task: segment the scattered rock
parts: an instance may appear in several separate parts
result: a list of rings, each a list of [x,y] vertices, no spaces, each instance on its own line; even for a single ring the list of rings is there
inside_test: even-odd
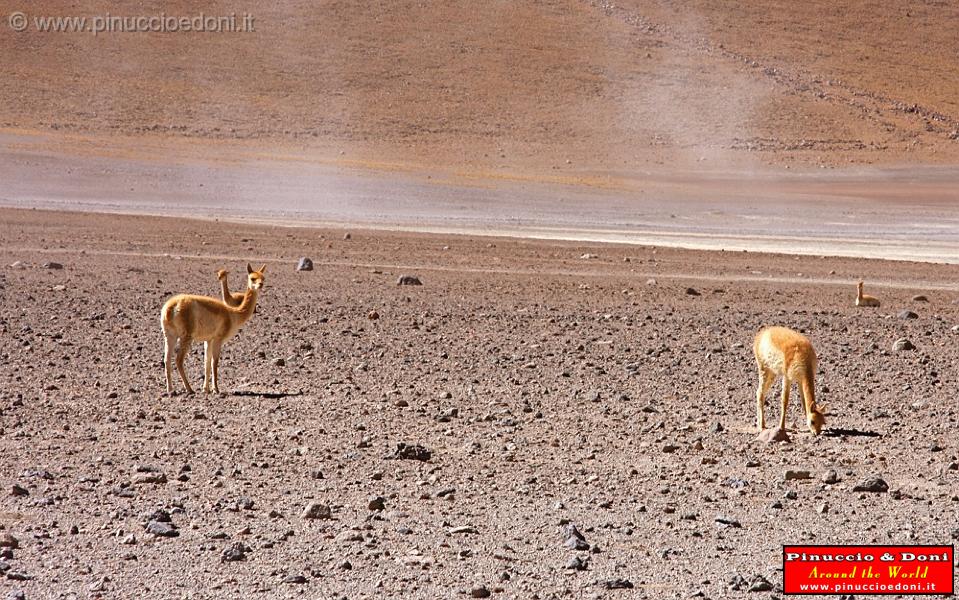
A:
[[[6,600],[26,600],[26,594],[21,590],[12,590],[5,596]]]
[[[292,574],[287,576],[283,579],[283,583],[290,584],[305,584],[307,581],[306,577],[300,574]]]
[[[302,518],[307,519],[332,519],[332,511],[329,506],[316,502],[311,502],[306,506],[302,515]]]
[[[377,320],[381,317],[380,316],[378,312],[374,310],[372,310],[368,313],[367,318],[370,320]]]
[[[314,271],[314,266],[313,261],[307,257],[301,257],[298,262],[296,269],[298,271]]]
[[[927,302],[929,301],[926,295],[916,295],[912,297],[912,301],[917,302]]]
[[[149,521],[145,527],[147,532],[160,537],[178,537],[180,534],[175,525],[169,522]]]
[[[810,472],[806,470],[792,470],[790,469],[785,471],[783,479],[784,481],[799,480],[807,480],[811,478]]]
[[[735,591],[740,591],[748,587],[749,583],[742,576],[737,573],[733,573],[728,580],[727,584],[730,590]]]
[[[450,534],[475,534],[479,532],[473,527],[471,526],[456,526],[458,527],[453,527],[448,530]]]
[[[381,496],[377,496],[372,498],[371,498],[368,505],[368,509],[372,511],[383,511],[385,508],[385,499]]]
[[[756,440],[769,444],[774,442],[789,443],[790,439],[785,429],[781,429],[777,427],[773,428],[765,429],[757,436]]]
[[[734,528],[741,528],[742,526],[740,522],[736,519],[725,515],[718,515],[714,518],[714,522],[719,526],[725,528],[725,527]]]
[[[221,562],[231,562],[246,560],[246,553],[250,551],[250,548],[241,542],[234,542],[222,550],[220,557]]]
[[[824,473],[822,477],[822,481],[827,484],[834,484],[840,481],[838,473],[835,469],[829,469]]]
[[[17,484],[13,484],[11,488],[11,496],[29,496],[29,491],[25,488]]]
[[[421,286],[422,284],[421,280],[416,276],[403,274],[398,277],[396,285],[401,286]]]
[[[590,546],[583,535],[574,524],[570,523],[563,528],[562,532],[564,539],[563,545],[568,548],[573,550],[584,551],[589,550]]]
[[[9,533],[2,533],[0,536],[0,548],[10,548],[15,549],[19,548],[19,540]]]
[[[65,267],[60,263],[54,262],[46,262],[41,266],[45,269],[54,270],[61,270]]]
[[[892,346],[892,351],[896,352],[915,350],[915,346],[906,338],[900,338],[895,341]]]
[[[490,598],[491,594],[490,590],[485,586],[479,586],[473,588],[470,593],[471,598]]]
[[[601,583],[602,587],[608,590],[623,589],[634,589],[634,584],[627,579],[621,578],[607,579]]]
[[[144,473],[139,473],[133,477],[132,482],[134,485],[157,484],[164,484],[168,482],[166,475],[161,472],[148,472]]]
[[[866,478],[859,483],[855,485],[852,491],[855,492],[885,493],[889,491],[889,486],[887,482],[880,477],[875,476]]]
[[[430,460],[432,456],[431,451],[423,446],[418,444],[414,444],[398,443],[394,453],[385,457],[387,459],[413,460],[426,462]]]
[[[750,582],[748,590],[750,592],[761,592],[772,591],[774,588],[773,584],[761,575],[755,575]]]
[[[911,319],[918,319],[918,314],[909,310],[904,310],[897,313],[897,318],[906,320]]]
[[[687,287],[685,291],[686,295],[695,296],[701,296],[700,292],[694,288],[690,287]]]
[[[159,509],[149,513],[145,513],[141,515],[141,521],[146,522],[153,521],[167,523],[172,522],[171,516],[167,510]]]
[[[588,564],[588,558],[582,559],[578,556],[574,556],[569,559],[565,565],[565,569],[571,570],[582,571],[587,570]]]

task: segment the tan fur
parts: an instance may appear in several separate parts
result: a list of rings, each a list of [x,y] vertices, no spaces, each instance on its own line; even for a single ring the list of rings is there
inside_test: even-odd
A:
[[[808,427],[813,434],[819,435],[825,422],[825,406],[817,406],[815,402],[815,377],[818,363],[816,354],[810,341],[800,333],[784,327],[768,327],[758,333],[754,341],[754,350],[759,376],[759,386],[757,390],[757,426],[760,432],[765,428],[764,411],[764,398],[776,376],[783,376],[782,405],[779,427],[784,430],[786,426],[786,415],[792,383],[798,383]]]
[[[245,294],[241,293],[231,293],[228,284],[228,278],[229,272],[225,270],[219,270],[217,273],[217,277],[221,285],[221,289],[222,301],[226,304],[232,307],[238,307],[243,301]]]
[[[856,306],[867,307],[880,307],[880,303],[879,299],[873,296],[863,294],[863,288],[864,282],[860,280],[857,285],[857,297],[855,303]]]
[[[248,276],[247,289],[240,306],[232,307],[219,300],[210,297],[182,294],[170,298],[161,309],[161,326],[164,336],[164,360],[168,394],[173,394],[172,367],[175,346],[179,343],[175,358],[176,366],[187,392],[192,394],[193,390],[188,381],[183,365],[185,357],[194,341],[204,341],[204,392],[212,391],[219,393],[218,368],[221,348],[254,313],[259,293],[264,283],[265,264],[258,272],[247,264]]]

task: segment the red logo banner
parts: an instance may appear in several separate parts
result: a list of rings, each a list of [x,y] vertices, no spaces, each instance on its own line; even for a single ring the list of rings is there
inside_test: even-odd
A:
[[[863,595],[950,595],[954,593],[954,547],[925,545],[911,546],[783,546],[784,594],[804,595],[856,594]]]

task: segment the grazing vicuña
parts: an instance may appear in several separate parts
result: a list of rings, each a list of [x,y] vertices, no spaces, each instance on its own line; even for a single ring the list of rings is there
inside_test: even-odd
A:
[[[172,365],[175,346],[179,340],[179,347],[176,351],[176,366],[187,392],[193,394],[184,369],[184,359],[194,341],[204,341],[204,392],[214,391],[219,394],[218,377],[218,367],[221,348],[254,313],[258,295],[265,281],[264,275],[266,264],[257,271],[247,264],[248,276],[247,289],[239,306],[232,307],[216,299],[203,296],[183,294],[170,298],[161,309],[161,326],[164,336],[164,357],[167,391],[173,394]]]
[[[759,374],[759,384],[757,392],[757,426],[760,432],[765,428],[764,411],[764,398],[776,376],[783,376],[782,405],[779,427],[785,431],[786,415],[792,383],[798,383],[808,427],[812,433],[818,435],[825,423],[825,406],[817,406],[815,402],[815,378],[817,367],[817,357],[811,342],[801,334],[785,327],[767,327],[758,333],[754,341],[754,351]]]

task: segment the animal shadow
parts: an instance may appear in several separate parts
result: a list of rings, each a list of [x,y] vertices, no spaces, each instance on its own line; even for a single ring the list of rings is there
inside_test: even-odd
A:
[[[828,428],[823,431],[823,435],[829,437],[871,437],[869,438],[878,437],[882,437],[880,433],[872,431],[859,430],[855,429],[835,428]]]

